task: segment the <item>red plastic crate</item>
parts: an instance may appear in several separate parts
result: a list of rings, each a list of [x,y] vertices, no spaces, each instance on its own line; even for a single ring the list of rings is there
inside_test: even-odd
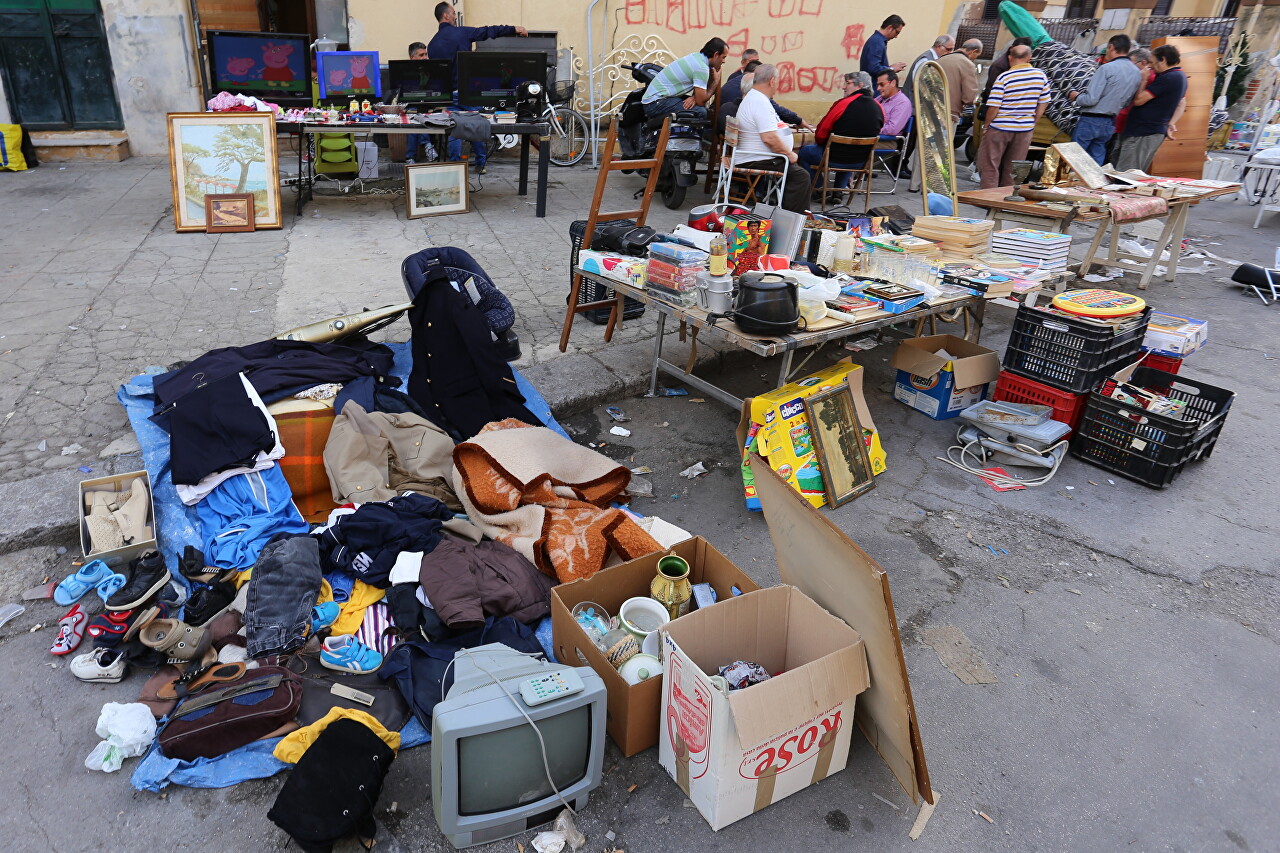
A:
[[[1143,366],[1149,367],[1176,375],[1183,363],[1183,358],[1162,355],[1152,352],[1144,353]]]
[[[1079,425],[1088,399],[1088,393],[1079,394],[1060,390],[1002,369],[999,376],[992,400],[1026,404],[1046,405],[1053,408],[1053,419],[1068,424],[1073,433]]]

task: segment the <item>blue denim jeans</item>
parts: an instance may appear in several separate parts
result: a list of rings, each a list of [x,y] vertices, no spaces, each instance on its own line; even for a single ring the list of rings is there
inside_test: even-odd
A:
[[[427,134],[409,134],[406,138],[406,150],[405,157],[419,162],[422,158],[418,155],[431,145],[431,136]]]
[[[797,150],[798,164],[809,172],[814,187],[820,186],[817,170],[823,156],[824,146],[810,143],[803,146]],[[846,172],[837,172],[835,176],[835,188],[845,188],[850,180],[850,174]],[[841,167],[845,165],[832,161],[831,166]]]
[[[249,583],[244,621],[247,640],[247,654],[252,658],[271,652],[291,651],[303,645],[314,605],[321,587],[321,576],[318,540],[310,535],[297,535],[273,540],[264,547],[254,567]]]
[[[475,142],[471,142],[472,158],[477,168],[483,168],[487,161],[487,143]],[[457,161],[461,160],[463,148],[463,141],[455,138],[449,138],[447,152],[449,161]]]
[[[1114,117],[1103,118],[1083,115],[1079,117],[1077,125],[1072,135],[1072,141],[1078,143],[1100,166],[1105,162],[1107,144],[1115,132],[1115,121]]]
[[[650,119],[683,110],[683,103],[689,96],[672,96],[661,98],[651,103],[643,104],[645,116]],[[700,118],[706,119],[708,114],[706,106],[696,106],[688,110]]]

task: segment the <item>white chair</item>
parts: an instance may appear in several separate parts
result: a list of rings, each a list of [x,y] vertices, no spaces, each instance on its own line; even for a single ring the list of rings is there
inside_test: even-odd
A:
[[[738,143],[739,131],[736,117],[730,117],[727,121],[724,136],[725,153],[721,155],[715,201],[719,204],[736,203],[746,205],[757,203],[781,205],[784,192],[789,161],[785,155],[775,153],[761,154],[754,152],[739,154]],[[746,168],[739,164],[777,160],[779,169]],[[746,186],[744,190],[737,198],[733,194],[733,185],[736,179]],[[756,197],[762,181],[768,181],[762,196]]]

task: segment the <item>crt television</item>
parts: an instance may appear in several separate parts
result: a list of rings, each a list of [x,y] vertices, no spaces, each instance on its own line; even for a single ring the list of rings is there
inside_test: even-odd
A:
[[[309,99],[310,88],[309,35],[297,34],[211,30],[206,33],[211,88],[214,93],[225,91],[255,96],[270,100]]]
[[[517,89],[522,82],[536,81],[545,88],[547,84],[547,68],[546,55],[542,53],[526,52],[492,53],[488,52],[464,51],[456,54],[459,105],[500,109],[514,109],[517,101]]]
[[[441,830],[455,847],[462,848],[510,837],[553,820],[567,800],[576,810],[586,806],[589,792],[601,783],[605,734],[606,694],[602,679],[589,667],[572,668],[533,659],[504,645],[496,643],[458,652],[453,663],[455,678],[446,698],[435,707],[432,719],[432,793],[434,812]],[[577,673],[585,689],[531,706],[524,702],[520,688],[524,681],[563,672]],[[525,714],[535,723],[545,744],[546,767],[538,737]]]
[[[404,103],[451,104],[453,99],[453,64],[447,60],[389,60],[388,65],[388,88],[398,93],[399,101]]]

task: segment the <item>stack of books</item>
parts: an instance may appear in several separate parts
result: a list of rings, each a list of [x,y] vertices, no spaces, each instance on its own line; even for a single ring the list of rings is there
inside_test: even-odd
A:
[[[992,248],[995,252],[1008,255],[1026,264],[1054,273],[1062,272],[1066,269],[1071,242],[1069,235],[1026,228],[1014,228],[995,232],[992,237]]]
[[[894,234],[863,235],[862,239],[865,244],[875,249],[910,254],[936,254],[937,244],[929,240],[911,235],[895,235]]]
[[[913,236],[932,241],[938,245],[940,258],[947,261],[972,259],[977,253],[987,252],[990,247],[991,235],[994,225],[990,220],[948,216],[922,216],[915,219],[912,229]]]

